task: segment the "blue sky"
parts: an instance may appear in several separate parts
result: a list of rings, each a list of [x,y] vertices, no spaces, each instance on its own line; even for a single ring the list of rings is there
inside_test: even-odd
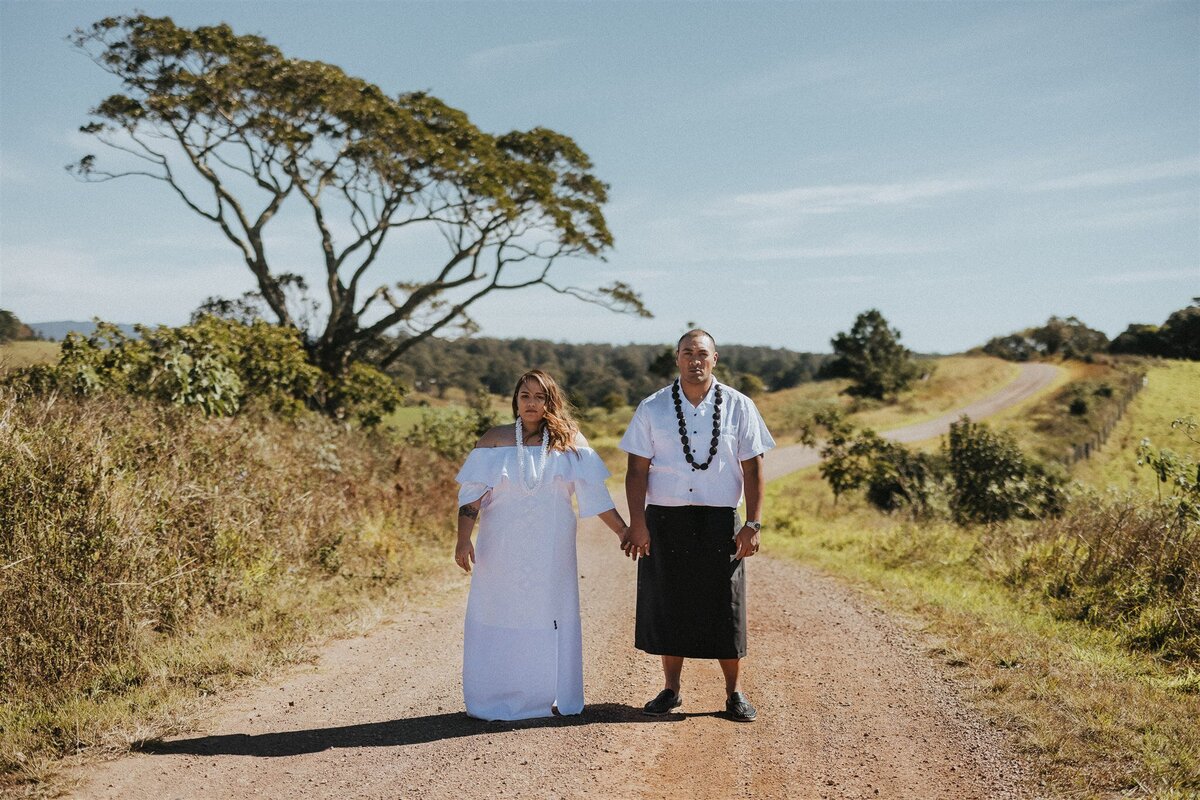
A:
[[[556,269],[570,283],[627,281],[640,290],[656,318],[638,321],[536,289],[482,303],[474,315],[486,335],[620,343],[672,341],[690,320],[706,326],[722,341],[828,352],[830,338],[867,308],[878,307],[916,351],[955,352],[1056,315],[1074,315],[1113,336],[1131,322],[1158,322],[1200,293],[1200,3],[756,3],[534,2],[144,3],[135,7],[188,26],[228,21],[238,32],[262,34],[290,56],[328,61],[393,93],[423,88],[462,110],[490,133],[545,125],[575,138],[612,188],[606,215],[617,242],[606,263],[582,260]],[[162,184],[134,178],[97,185],[77,183],[62,167],[88,152],[106,153],[78,130],[94,103],[118,90],[118,83],[63,41],[73,28],[136,8],[108,2],[0,2],[0,305],[28,321],[101,317],[119,322],[182,323],[205,296],[251,289],[250,274],[216,228],[187,211]],[[271,242],[280,264],[317,276],[315,243],[299,213],[282,217]],[[427,274],[425,245],[397,240],[384,252],[381,275],[390,281]]]

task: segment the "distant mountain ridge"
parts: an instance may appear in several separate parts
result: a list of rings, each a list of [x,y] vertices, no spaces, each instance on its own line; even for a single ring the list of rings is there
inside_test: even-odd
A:
[[[51,321],[49,322],[24,323],[43,339],[53,341],[62,341],[69,333],[76,332],[88,337],[97,329],[94,321]],[[116,324],[122,332],[131,337],[137,337],[133,324]]]

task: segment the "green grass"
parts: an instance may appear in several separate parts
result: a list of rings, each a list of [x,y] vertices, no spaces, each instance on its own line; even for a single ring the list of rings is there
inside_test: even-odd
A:
[[[1006,410],[988,420],[989,425],[1007,430],[1016,437],[1025,451],[1045,461],[1063,462],[1071,452],[1074,446],[1093,439],[1102,427],[1115,416],[1129,381],[1141,371],[1141,359],[1114,359],[1110,361],[1091,363],[1069,361],[1061,363],[1062,374],[1056,382],[1033,401]],[[1081,415],[1070,411],[1073,400],[1082,400],[1087,408]]]
[[[1136,450],[1141,440],[1146,437],[1157,447],[1168,447],[1181,454],[1189,454],[1195,460],[1200,461],[1200,447],[1192,443],[1180,432],[1171,430],[1171,421],[1190,413],[1200,419],[1200,362],[1174,361],[1159,361],[1147,371],[1147,383],[1130,405],[1103,448],[1089,460],[1080,463],[1073,472],[1079,480],[1097,488],[1113,487],[1153,493],[1156,489],[1156,478],[1150,470],[1136,465]]]
[[[34,341],[19,341],[0,344],[0,374],[10,369],[42,363],[54,363],[57,359],[60,348],[60,344],[56,342]]]
[[[1171,664],[1123,648],[1120,633],[1057,617],[1035,594],[1007,587],[989,566],[983,530],[965,530],[944,522],[915,523],[877,513],[856,497],[842,498],[838,506],[815,468],[776,481],[768,487],[766,548],[774,555],[792,558],[848,580],[893,610],[918,617],[931,639],[930,655],[943,661],[987,717],[1013,734],[1020,748],[1033,758],[1058,796],[1081,797],[1137,796],[1186,797],[1200,789],[1200,681],[1193,665]]]
[[[414,428],[426,414],[436,414],[443,409],[451,407],[447,406],[441,407],[421,406],[403,406],[396,409],[384,418],[383,424],[394,429],[401,434],[406,434]]]

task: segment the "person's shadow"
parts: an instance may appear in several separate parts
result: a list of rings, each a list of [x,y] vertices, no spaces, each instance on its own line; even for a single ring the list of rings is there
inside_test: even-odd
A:
[[[377,747],[402,746],[455,738],[534,728],[561,728],[595,724],[624,723],[673,722],[685,719],[683,714],[647,716],[637,707],[608,703],[587,706],[580,715],[546,717],[527,720],[486,722],[468,717],[463,711],[356,725],[256,734],[229,734],[162,741],[153,739],[135,748],[148,754],[235,755],[265,757],[289,756],[347,747]]]

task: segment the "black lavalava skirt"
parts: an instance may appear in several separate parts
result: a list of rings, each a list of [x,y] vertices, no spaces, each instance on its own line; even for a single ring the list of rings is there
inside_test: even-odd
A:
[[[695,658],[743,658],[746,654],[746,590],[744,560],[733,560],[736,514],[733,508],[701,506],[668,507],[651,505],[645,510],[650,537],[650,556],[638,560],[635,647],[648,653]]]

